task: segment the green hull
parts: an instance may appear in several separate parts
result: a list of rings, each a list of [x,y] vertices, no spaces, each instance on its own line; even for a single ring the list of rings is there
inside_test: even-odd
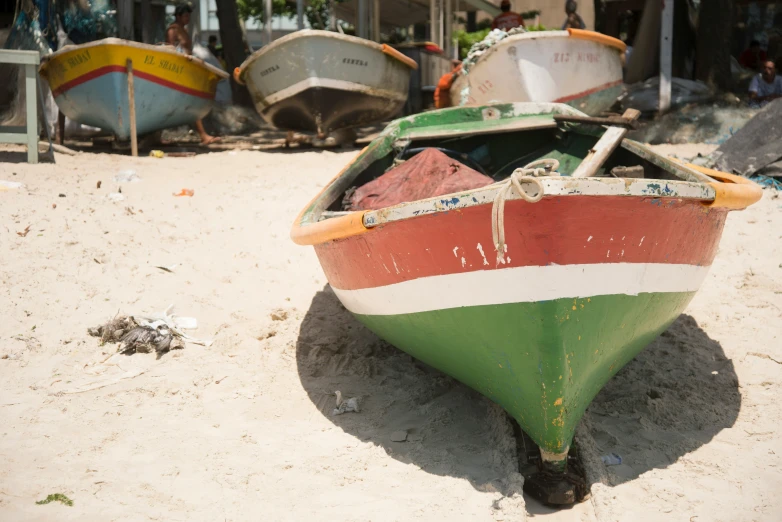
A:
[[[457,308],[401,315],[355,315],[358,319],[381,337],[420,360],[447,373],[500,404],[546,452],[561,453],[569,448],[577,424],[590,402],[611,377],[672,323],[693,297],[694,292],[599,296],[586,299],[559,299],[551,301]]]

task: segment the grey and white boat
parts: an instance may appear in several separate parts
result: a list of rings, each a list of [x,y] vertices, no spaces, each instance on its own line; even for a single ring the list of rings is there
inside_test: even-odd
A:
[[[332,131],[375,123],[398,115],[407,100],[411,71],[417,67],[416,62],[389,46],[338,33],[316,30],[303,30],[286,35],[252,54],[234,73],[235,79],[248,87],[257,110],[266,121],[278,128],[291,131],[316,132],[322,137]]]

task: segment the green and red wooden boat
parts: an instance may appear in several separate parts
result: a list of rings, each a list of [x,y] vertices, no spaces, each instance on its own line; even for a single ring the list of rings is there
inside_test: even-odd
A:
[[[378,335],[408,353],[471,386],[506,409],[540,448],[545,476],[564,472],[576,425],[599,390],[624,365],[671,324],[693,298],[714,259],[728,212],[745,208],[761,198],[761,188],[746,179],[673,161],[634,141],[624,139],[592,177],[571,177],[604,132],[603,128],[555,121],[554,114],[586,116],[567,105],[546,103],[506,103],[487,106],[450,108],[395,120],[342,171],[297,217],[291,237],[298,244],[313,245],[330,285],[345,307]],[[393,164],[400,150],[436,146],[466,155],[479,164],[498,182],[479,189],[408,202],[379,210],[341,212],[340,206],[346,191],[379,177]],[[531,178],[529,170],[515,176],[524,195],[512,190],[507,176],[517,167],[542,158],[558,161],[558,174]]]

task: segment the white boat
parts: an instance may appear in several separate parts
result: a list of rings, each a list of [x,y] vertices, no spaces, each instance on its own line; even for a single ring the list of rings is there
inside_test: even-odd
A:
[[[526,32],[507,36],[491,47],[473,63],[465,62],[454,78],[449,90],[450,106],[481,105],[497,102],[552,102],[565,103],[587,114],[597,114],[609,108],[622,91],[622,68],[621,57],[627,47],[620,40],[592,31],[570,29],[565,31]]]
[[[293,131],[317,132],[321,137],[331,131],[375,123],[397,115],[407,100],[411,71],[417,67],[415,62],[390,46],[339,33],[315,30],[301,30],[282,37],[251,55],[233,74],[236,80],[247,85],[257,110],[266,121],[278,128]]]

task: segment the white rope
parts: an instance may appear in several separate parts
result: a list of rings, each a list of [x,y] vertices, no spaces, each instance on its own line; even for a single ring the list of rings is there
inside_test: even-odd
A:
[[[516,169],[507,180],[503,181],[493,203],[492,212],[492,231],[493,241],[497,255],[497,265],[506,263],[505,255],[507,251],[507,246],[505,242],[504,213],[505,202],[513,189],[524,200],[530,203],[535,203],[541,200],[544,194],[543,184],[537,178],[543,176],[559,176],[556,171],[559,167],[559,162],[554,159],[543,159],[532,162],[520,169]],[[523,183],[534,186],[537,190],[532,195],[524,189]]]

